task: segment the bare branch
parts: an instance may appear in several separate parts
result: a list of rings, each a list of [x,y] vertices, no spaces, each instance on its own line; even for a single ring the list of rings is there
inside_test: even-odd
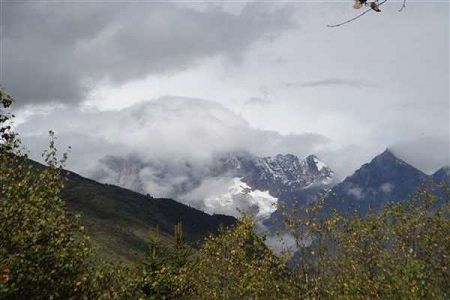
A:
[[[328,25],[326,26],[332,28],[341,26],[347,24],[356,20],[360,18],[366,14],[372,11],[372,9],[370,8],[368,9],[362,13],[353,18],[350,19],[344,22],[332,25]],[[384,0],[378,4],[378,6],[382,6],[384,3],[388,1],[389,0]],[[405,2],[407,1],[405,0],[404,0]]]
[[[401,8],[400,7],[399,12],[402,12],[404,8],[405,9],[406,8],[406,4],[407,0],[403,0],[403,2]]]

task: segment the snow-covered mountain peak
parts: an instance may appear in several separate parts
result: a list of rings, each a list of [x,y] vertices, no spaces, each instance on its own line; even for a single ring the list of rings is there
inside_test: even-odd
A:
[[[309,156],[304,159],[300,159],[296,156],[292,154],[278,154],[274,156],[259,157],[250,155],[242,156],[233,156],[232,164],[228,158],[227,167],[234,166],[239,175],[243,177],[243,181],[253,188],[261,190],[267,190],[276,196],[281,194],[290,193],[314,186],[331,184],[334,174],[326,165],[315,156]]]
[[[235,177],[233,178],[209,179],[207,181],[219,183],[220,185],[216,191],[211,191],[204,199],[203,209],[210,214],[216,213],[231,215],[238,217],[241,211],[253,214],[257,221],[266,219],[276,210],[278,199],[274,197],[267,191],[254,190],[239,178]],[[194,195],[190,196],[196,196],[194,190]]]
[[[106,158],[101,161],[102,165],[96,173],[95,178],[103,182],[118,184],[142,193],[147,193],[161,197],[170,197],[212,213],[217,212],[230,214],[236,208],[253,210],[259,218],[267,218],[275,209],[272,204],[278,201],[285,201],[310,202],[319,190],[329,189],[333,183],[334,173],[317,156],[311,155],[303,159],[293,154],[279,154],[271,156],[260,157],[244,151],[224,153],[218,153],[204,164],[197,164],[184,161],[165,161],[143,160],[132,156],[123,158],[117,157]]]

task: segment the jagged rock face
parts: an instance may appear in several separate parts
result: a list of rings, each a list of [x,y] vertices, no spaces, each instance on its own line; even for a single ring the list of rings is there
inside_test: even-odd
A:
[[[301,160],[297,156],[290,154],[283,155],[279,154],[271,157],[257,157],[244,153],[228,154],[226,157],[219,160],[226,171],[234,176],[241,177],[241,181],[248,185],[252,190],[261,191],[268,191],[270,195],[276,198],[279,206],[283,206],[282,210],[277,209],[263,222],[267,229],[274,229],[281,228],[283,223],[283,210],[289,210],[293,208],[300,208],[315,201],[330,188],[334,183],[334,172],[329,168],[315,156],[311,155]]]
[[[325,206],[327,210],[336,209],[343,213],[354,209],[363,213],[367,211],[369,207],[375,210],[380,209],[389,202],[396,202],[406,200],[415,193],[420,186],[428,179],[427,175],[398,158],[391,152],[391,151],[387,150],[376,157],[369,163],[365,164],[352,175],[333,188],[325,200]]]
[[[301,161],[297,156],[290,154],[283,155],[279,154],[272,157],[257,157],[242,153],[230,155],[223,160],[223,165],[226,170],[233,172],[237,176],[242,177],[242,181],[249,185],[253,189],[268,191],[275,197],[280,197],[286,194],[301,192],[306,189],[319,186],[322,187],[332,185],[334,173],[323,163],[315,156],[311,155]]]

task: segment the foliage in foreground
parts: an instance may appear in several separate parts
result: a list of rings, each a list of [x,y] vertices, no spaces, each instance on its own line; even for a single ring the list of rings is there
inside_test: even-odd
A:
[[[309,209],[309,218],[302,220],[289,220],[288,224],[292,232],[296,235],[300,249],[294,265],[304,296],[312,298],[387,299],[448,299],[450,295],[450,225],[448,199],[445,204],[435,205],[438,198],[425,189],[419,192],[415,201],[390,205],[380,212],[372,212],[365,216],[354,215],[345,217],[336,213],[326,218],[320,216],[320,204]],[[305,236],[312,237],[312,245],[303,248],[301,244]]]
[[[188,260],[192,250],[188,245],[184,243],[182,235],[182,224],[178,223],[174,229],[174,236],[175,240],[173,245],[166,246],[162,244],[159,238],[159,234],[150,241],[147,255],[144,261],[143,272],[143,283],[142,287],[145,294],[148,299],[177,299],[181,298],[185,295],[185,291],[180,283],[188,266]]]
[[[288,224],[298,240],[299,250],[289,264],[266,248],[259,236],[255,234],[252,220],[244,218],[235,226],[224,231],[219,235],[209,237],[195,256],[174,274],[170,281],[173,290],[178,292],[167,299],[450,299],[450,221],[448,213],[448,203],[435,207],[436,197],[425,190],[419,194],[417,201],[392,205],[377,213],[372,213],[366,216],[357,216],[345,217],[337,214],[327,217],[320,216],[320,204],[306,209],[313,212],[308,219],[287,219]],[[313,241],[305,245],[305,240]]]
[[[62,159],[58,160],[52,132],[49,149],[43,155],[48,167],[44,169],[38,169],[30,165],[20,147],[20,141],[11,129],[11,116],[1,110],[1,129],[0,158],[1,165],[0,180],[0,299],[112,299],[131,296],[133,290],[128,288],[132,283],[128,270],[97,261],[88,238],[79,222],[79,217],[68,214],[60,194],[65,182],[59,173],[66,159],[66,154]],[[2,90],[1,95],[2,104],[5,109],[13,102]]]
[[[163,246],[156,240],[150,243],[148,255],[143,265],[132,269],[119,265],[107,264],[98,259],[77,217],[67,213],[60,195],[64,182],[59,172],[67,156],[58,161],[52,133],[49,149],[43,154],[49,168],[40,169],[30,166],[20,148],[20,142],[9,126],[11,116],[1,110],[0,127],[1,140],[0,147],[0,299],[266,299],[450,299],[450,220],[448,212],[448,200],[435,206],[435,196],[425,190],[418,197],[418,201],[390,206],[381,211],[364,216],[343,216],[336,214],[326,217],[320,214],[320,204],[306,209],[309,217],[300,219],[287,217],[286,224],[297,241],[298,251],[290,263],[272,253],[263,243],[263,238],[255,233],[253,220],[244,218],[233,227],[222,230],[218,236],[209,236],[195,253],[183,242],[180,225],[176,226],[174,246]],[[13,100],[1,90],[1,103],[7,108]]]
[[[210,236],[205,242],[191,266],[187,268],[183,283],[188,286],[188,294],[186,298],[193,299],[293,299],[295,295],[293,277],[284,260],[274,255],[265,245],[261,237],[255,234],[253,220],[244,217],[238,224],[216,236]]]

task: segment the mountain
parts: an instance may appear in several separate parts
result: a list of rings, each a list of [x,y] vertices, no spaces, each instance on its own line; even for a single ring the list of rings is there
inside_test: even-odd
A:
[[[432,175],[433,179],[436,183],[450,183],[450,167],[448,166],[441,168]]]
[[[426,182],[440,179],[449,180],[449,168],[443,168],[430,177],[399,158],[388,149],[357,170],[354,174],[337,184],[333,171],[314,154],[302,159],[292,154],[278,154],[273,156],[259,157],[247,152],[220,153],[201,164],[185,161],[162,162],[149,160],[145,161],[131,157],[126,159],[110,157],[102,162],[108,162],[107,177],[115,183],[143,192],[157,192],[168,193],[177,200],[209,213],[217,213],[238,216],[238,210],[251,212],[270,229],[280,228],[282,221],[282,211],[277,209],[277,204],[282,206],[284,210],[300,209],[316,201],[323,196],[325,200],[325,210],[330,211],[336,209],[342,212],[355,209],[363,213],[370,208],[379,209],[388,203],[406,200]],[[440,189],[438,194],[444,194]]]
[[[394,155],[388,148],[384,152],[374,158],[369,163],[365,164],[352,175],[334,187],[326,197],[324,205],[326,210],[336,209],[342,213],[355,209],[364,214],[370,207],[375,210],[379,210],[389,202],[397,202],[406,200],[416,192],[417,190],[429,177],[421,171],[408,164]]]
[[[296,193],[315,186],[322,186],[332,184],[334,173],[322,162],[316,156],[311,155],[302,160],[296,156],[291,154],[262,157],[257,157],[246,153],[244,154],[231,154],[223,161],[223,165],[229,170],[233,171],[235,176],[242,177],[242,181],[249,185],[253,189],[268,191],[275,197],[283,197],[284,195]]]
[[[237,220],[233,217],[221,215],[210,215],[203,212],[170,199],[155,198],[113,185],[99,183],[69,171],[63,170],[61,174],[67,178],[62,194],[63,199],[65,200],[70,211],[82,214],[81,220],[94,243],[102,254],[112,259],[118,259],[126,261],[136,261],[143,255],[147,248],[146,242],[149,237],[156,234],[157,227],[163,242],[171,242],[174,225],[181,221],[185,239],[192,244],[198,244],[210,233],[216,233],[222,225],[229,226]],[[44,166],[35,162],[31,162],[40,168],[44,168]]]
[[[320,196],[332,187],[335,182],[333,171],[315,155],[311,155],[303,159],[291,154],[270,156],[266,157],[258,157],[245,153],[234,153],[222,158],[219,162],[223,169],[218,173],[231,173],[253,191],[266,192],[268,195],[273,197],[273,203],[283,207],[283,210],[289,210],[303,207],[307,204],[317,201]],[[280,228],[283,222],[283,212],[274,205],[272,205],[271,214],[267,214],[267,208],[265,218],[260,218],[267,229],[275,229]]]
[[[202,208],[210,208],[210,212],[229,206],[229,209],[242,208],[254,212],[269,229],[279,228],[282,218],[281,212],[275,208],[274,204],[281,204],[288,209],[301,207],[317,200],[320,195],[325,195],[325,209],[329,211],[335,209],[344,212],[354,208],[363,213],[370,207],[380,209],[389,202],[396,202],[408,199],[425,181],[450,182],[450,167],[443,167],[430,177],[397,157],[391,151],[386,150],[343,181],[335,185],[334,174],[318,157],[311,155],[303,159],[291,154],[259,157],[246,153],[229,153],[214,159],[212,164],[207,167],[202,176],[192,175],[198,182],[183,185],[186,190],[195,191],[202,188],[205,181],[219,178],[218,184],[226,183],[222,193],[212,189],[212,196],[208,198],[198,198]],[[114,185],[100,183],[63,169],[62,173],[67,179],[62,195],[70,211],[82,214],[81,220],[96,246],[104,256],[129,262],[138,260],[145,252],[147,239],[160,231],[163,244],[171,242],[174,225],[181,221],[186,240],[196,246],[208,233],[216,233],[221,226],[228,226],[236,222],[234,217],[217,214],[208,214],[200,210],[167,198],[157,198]],[[128,165],[127,160],[114,160],[116,169],[121,172],[122,183],[135,181],[128,178],[138,178],[140,160]],[[182,167],[193,175],[197,173],[192,165],[186,164]],[[41,164],[30,161],[39,168],[45,168]],[[439,194],[444,195],[444,191],[439,188]],[[146,163],[146,167],[152,164]]]
[[[280,205],[288,209],[294,207],[300,207],[317,200],[318,195],[331,187],[334,183],[334,174],[332,170],[315,155],[311,155],[303,159],[291,154],[279,154],[274,156],[260,157],[255,156],[248,153],[230,153],[216,161],[215,174],[227,174],[242,182],[251,191],[255,193],[265,193],[264,202],[260,202],[260,208],[264,208],[265,214],[259,220],[265,220],[264,223],[267,227],[275,227],[281,219],[281,212],[277,210],[276,204]],[[268,197],[271,197],[272,205],[270,210],[266,205]]]
[[[434,184],[432,188],[432,193],[438,197],[438,201],[435,202],[434,206],[439,206],[447,202],[448,202],[449,198],[450,174],[450,168],[449,166],[445,166],[436,171],[431,177]]]
[[[184,203],[210,213],[219,213],[238,216],[238,210],[250,211],[254,213],[258,219],[266,219],[276,209],[275,204],[280,201],[285,202],[290,206],[294,202],[305,203],[315,200],[317,192],[330,187],[334,182],[334,173],[314,155],[301,159],[291,154],[259,157],[247,152],[234,152],[230,153],[219,153],[210,159],[201,163],[181,160],[159,161],[132,156],[126,157],[106,157],[100,161],[100,166],[93,174],[92,178],[105,183],[111,183],[126,187],[142,193],[148,193],[174,198]]]

